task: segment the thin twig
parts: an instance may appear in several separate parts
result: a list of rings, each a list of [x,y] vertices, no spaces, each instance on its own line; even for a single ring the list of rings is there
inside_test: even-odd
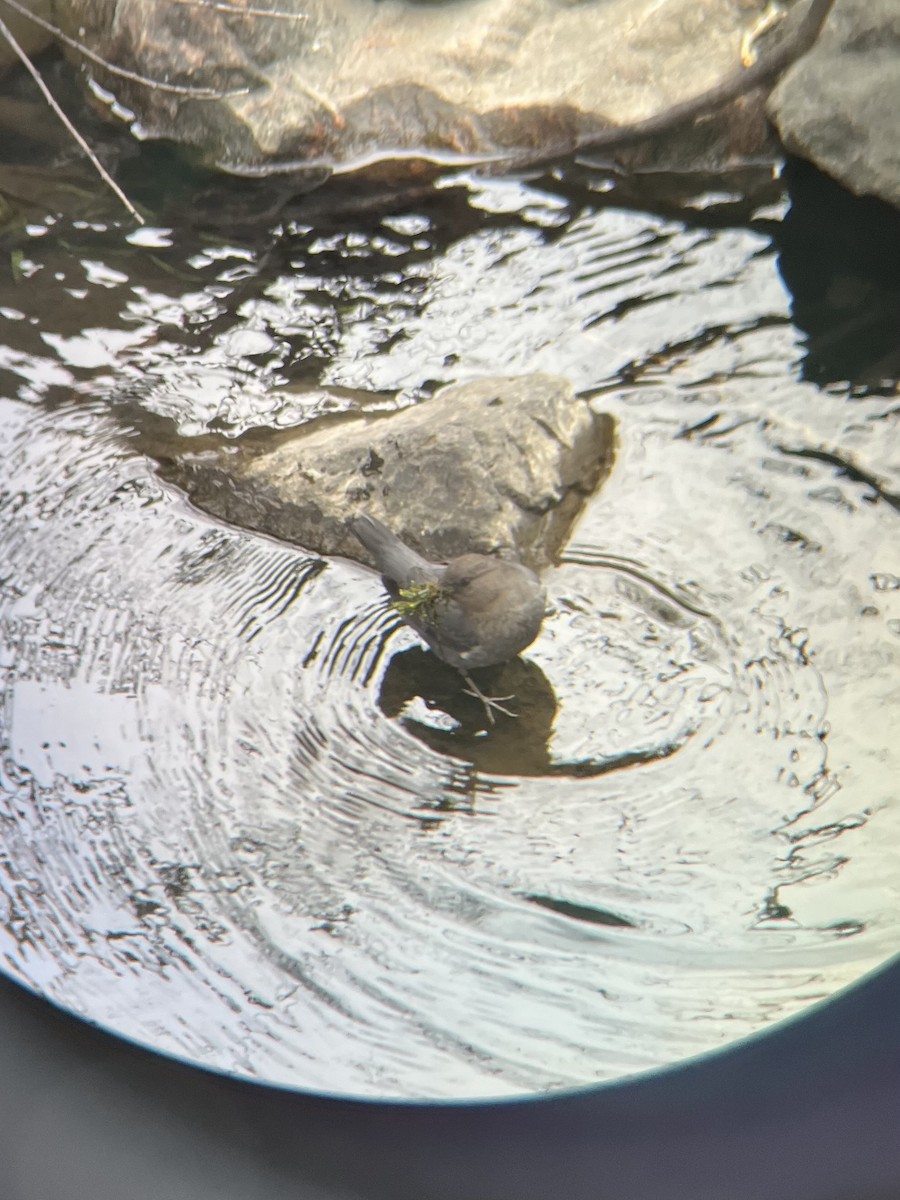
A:
[[[252,7],[245,7],[237,4],[229,3],[225,0],[168,0],[169,3],[190,7],[205,9],[211,9],[225,13],[244,16],[257,16],[292,21],[305,21],[309,19],[309,13],[293,13],[276,9],[267,9]]]
[[[87,142],[73,125],[53,96],[43,79],[13,35],[7,25],[0,18],[0,34],[7,42],[35,82],[50,107],[69,133],[86,155],[97,172],[138,224],[144,225],[143,219],[104,167]]]

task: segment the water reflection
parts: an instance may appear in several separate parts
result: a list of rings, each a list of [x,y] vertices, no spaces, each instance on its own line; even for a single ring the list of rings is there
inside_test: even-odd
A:
[[[795,376],[804,353],[762,229],[702,227],[616,208],[583,181],[459,183],[449,198],[399,218],[207,240],[178,225],[153,245],[47,218],[22,239],[18,276],[0,282],[4,427],[0,589],[0,950],[6,970],[63,1004],[154,1046],[227,1070],[323,1090],[385,1095],[496,1095],[588,1082],[705,1050],[803,1008],[893,952],[897,937],[895,747],[890,714],[900,648],[892,398],[876,390],[820,390]],[[488,729],[458,679],[393,623],[372,572],[208,520],[159,476],[146,448],[164,460],[175,435],[235,449],[334,410],[425,402],[438,383],[496,370],[565,373],[623,430],[616,468],[546,580],[554,609],[535,645],[488,683],[516,695],[519,715]]]

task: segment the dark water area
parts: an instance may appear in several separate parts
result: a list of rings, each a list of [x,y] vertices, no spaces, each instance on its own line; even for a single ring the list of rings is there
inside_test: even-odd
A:
[[[578,164],[528,180],[452,174],[389,208],[339,182],[279,210],[273,189],[201,182],[163,148],[130,146],[120,172],[150,218],[143,230],[123,219],[52,130],[5,142],[0,191],[6,198],[0,288],[0,965],[7,974],[75,1012],[151,1047],[225,1071],[302,1088],[370,1096],[457,1098],[531,1093],[614,1078],[720,1046],[796,1013],[888,959],[900,945],[897,664],[900,653],[900,404],[900,233],[896,213],[849,197],[798,163],[751,202],[739,193],[702,193],[683,209],[641,207],[627,184]],[[541,371],[562,376],[618,426],[616,464],[545,581],[554,611],[523,660],[506,667],[521,717],[479,729],[450,675],[386,614],[379,580],[366,569],[214,521],[166,479],[173,455],[261,443],[331,414],[423,404],[445,382]]]

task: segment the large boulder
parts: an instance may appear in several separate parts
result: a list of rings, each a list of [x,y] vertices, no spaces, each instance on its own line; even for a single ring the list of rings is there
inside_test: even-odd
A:
[[[598,414],[562,378],[537,375],[488,379],[446,387],[432,399],[398,412],[330,419],[252,448],[239,442],[192,454],[188,438],[155,450],[165,460],[164,475],[187,491],[196,505],[235,524],[264,532],[314,551],[365,559],[365,553],[347,527],[351,517],[365,510],[426,554],[443,560],[468,551],[509,553],[539,570],[557,558],[586,499],[612,464],[613,420]]]
[[[66,32],[92,54],[91,60],[77,59],[118,101],[117,111],[130,110],[142,137],[166,137],[197,150],[207,162],[244,174],[326,166],[344,170],[388,159],[396,170],[413,171],[422,160],[519,159],[530,152],[568,154],[601,130],[658,116],[739,71],[742,36],[764,9],[764,0],[489,0],[448,0],[440,4],[397,0],[280,0],[271,16],[249,0],[233,0],[229,5],[160,3],[156,0],[56,0],[58,17]],[[750,144],[744,122],[739,137],[741,151],[752,152],[765,133],[762,121],[755,123]],[[706,154],[709,127],[700,136]]]
[[[900,140],[898,136],[898,114],[900,110],[900,2],[896,0],[837,0],[814,48],[788,71],[770,97],[769,112],[787,149],[809,159],[856,194],[873,195],[900,207]]]

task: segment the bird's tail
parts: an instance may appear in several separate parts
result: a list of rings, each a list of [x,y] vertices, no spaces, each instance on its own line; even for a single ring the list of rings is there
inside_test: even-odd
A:
[[[351,519],[350,529],[371,555],[382,575],[400,587],[408,587],[411,583],[435,581],[441,570],[406,545],[381,522],[367,514]]]

